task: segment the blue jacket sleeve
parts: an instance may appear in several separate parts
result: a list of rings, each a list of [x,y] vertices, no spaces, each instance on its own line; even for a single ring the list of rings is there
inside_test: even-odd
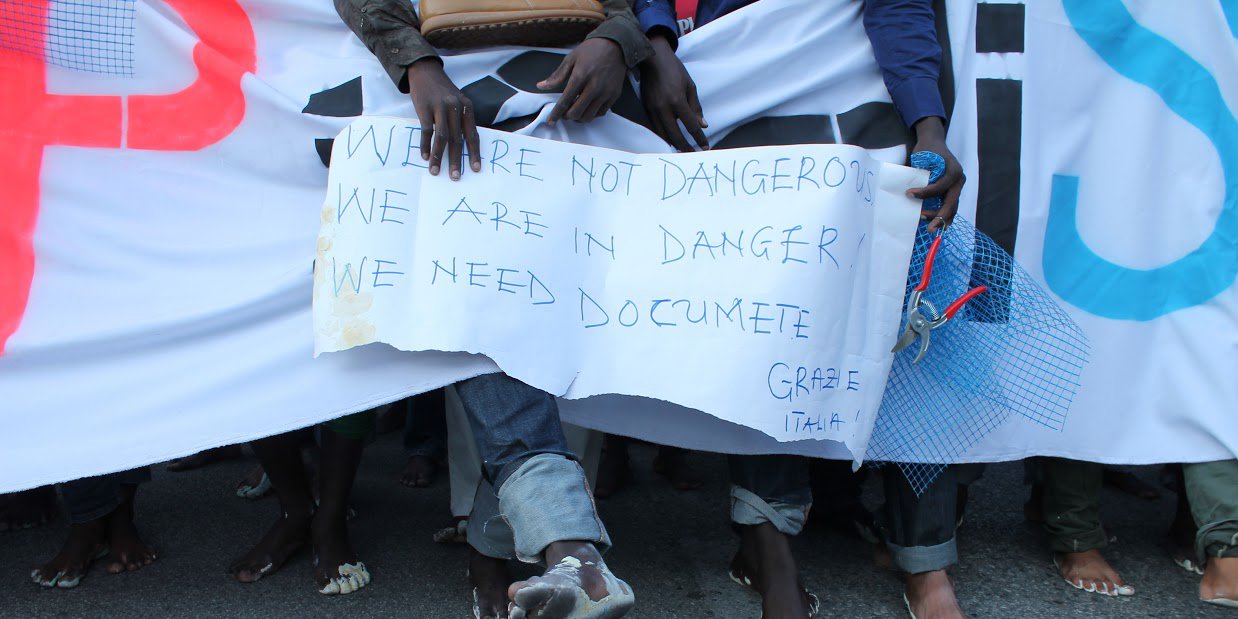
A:
[[[864,24],[889,93],[904,122],[910,127],[923,118],[934,116],[945,118],[945,112],[938,86],[941,58],[941,50],[936,37],[935,17],[931,0],[864,0]]]
[[[667,36],[673,48],[677,48],[678,26],[675,8],[671,0],[634,0],[633,11],[642,28],[647,35],[651,35],[656,31]]]

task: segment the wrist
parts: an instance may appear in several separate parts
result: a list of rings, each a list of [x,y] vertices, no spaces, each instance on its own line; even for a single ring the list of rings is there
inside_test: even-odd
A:
[[[432,72],[443,73],[443,64],[440,58],[436,56],[426,56],[415,61],[406,68],[406,74],[410,81],[414,78]]]
[[[666,54],[675,55],[675,48],[669,35],[661,30],[657,30],[649,35],[649,40],[651,45],[657,54],[668,53]]]
[[[923,141],[944,142],[946,131],[942,118],[935,116],[928,116],[917,121],[913,126],[917,141]]]
[[[669,40],[665,36],[658,34],[652,34],[649,38],[650,44],[654,51],[652,55],[641,63],[640,68],[643,70],[656,70],[659,64],[664,62],[669,58],[674,58],[675,52]]]

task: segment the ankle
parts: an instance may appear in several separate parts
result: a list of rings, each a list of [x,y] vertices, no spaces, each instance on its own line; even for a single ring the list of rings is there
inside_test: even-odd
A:
[[[552,542],[543,550],[543,557],[548,567],[556,565],[565,558],[570,557],[577,559],[582,562],[591,562],[595,564],[602,564],[602,557],[593,544],[589,542],[577,540]]]

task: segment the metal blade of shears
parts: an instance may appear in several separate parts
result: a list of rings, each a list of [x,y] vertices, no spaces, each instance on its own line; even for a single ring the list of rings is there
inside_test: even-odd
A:
[[[908,347],[916,341],[917,334],[908,326],[898,338],[891,352],[896,353],[900,352]]]
[[[931,329],[927,329],[919,334],[920,340],[920,348],[912,363],[915,364],[924,358],[928,350],[930,342],[931,333]]]

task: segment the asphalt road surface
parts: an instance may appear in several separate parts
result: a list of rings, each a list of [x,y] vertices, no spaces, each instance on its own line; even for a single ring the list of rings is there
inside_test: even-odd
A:
[[[307,554],[303,554],[278,573],[250,586],[236,583],[224,573],[229,562],[260,537],[277,513],[274,499],[251,501],[234,497],[233,488],[253,461],[237,460],[175,475],[156,465],[154,481],[141,489],[138,505],[138,526],[159,553],[158,562],[139,572],[108,576],[98,564],[75,590],[43,590],[28,579],[32,565],[55,554],[68,526],[63,520],[38,529],[0,533],[0,617],[343,617],[470,618],[464,546],[433,543],[431,533],[449,523],[445,475],[429,489],[408,489],[395,483],[403,461],[397,432],[383,436],[367,450],[353,497],[358,516],[350,525],[353,543],[373,575],[373,582],[361,592],[338,598],[315,593]],[[1197,600],[1198,578],[1171,563],[1161,543],[1175,507],[1170,492],[1157,501],[1140,500],[1106,488],[1102,516],[1114,542],[1106,555],[1138,592],[1132,598],[1114,599],[1074,590],[1056,576],[1040,529],[1023,521],[1021,506],[1026,494],[1019,463],[990,466],[982,479],[973,486],[967,517],[959,536],[961,563],[954,573],[962,606],[971,617],[1029,618],[1050,617],[1238,617],[1238,612],[1208,606]],[[692,461],[708,480],[701,490],[678,493],[651,471],[652,447],[633,446],[634,484],[599,505],[616,546],[606,559],[613,570],[632,585],[638,597],[634,618],[758,617],[759,599],[727,578],[726,568],[737,543],[727,521],[726,468],[722,456],[695,454]],[[807,531],[794,542],[805,584],[822,598],[825,617],[904,617],[900,579],[874,565],[872,547],[859,540],[821,529]],[[1141,468],[1137,472],[1148,481],[1158,480],[1155,468]]]

